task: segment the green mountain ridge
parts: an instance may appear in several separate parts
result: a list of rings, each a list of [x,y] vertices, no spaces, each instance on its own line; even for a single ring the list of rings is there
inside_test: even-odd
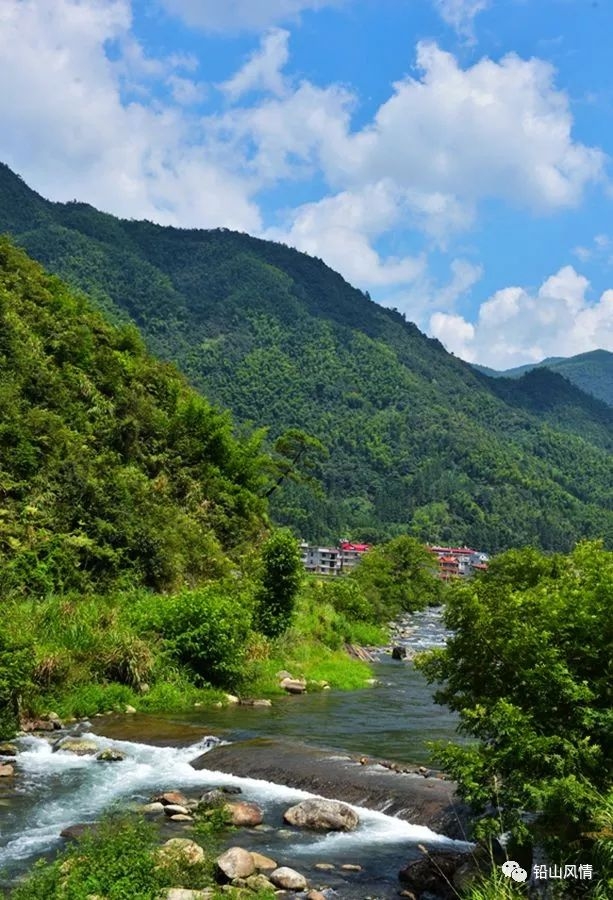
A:
[[[550,357],[534,364],[528,364],[501,371],[474,364],[474,368],[484,374],[498,378],[519,378],[528,372],[540,368],[546,368],[563,376],[583,391],[613,406],[613,353],[603,349],[599,349],[570,357]]]
[[[114,328],[80,296],[75,296],[58,278],[50,276],[5,238],[0,238],[0,587],[4,597],[15,592],[43,596],[54,591],[89,591],[136,585],[164,591],[228,572],[235,554],[260,534],[266,515],[263,493],[262,457],[256,442],[240,443],[233,437],[229,416],[214,409],[190,387],[174,367],[151,358],[134,326]]]
[[[378,539],[408,530],[423,540],[465,542],[492,551],[527,543],[564,551],[581,537],[596,536],[613,545],[613,410],[546,369],[516,380],[489,378],[448,353],[438,341],[426,337],[398,312],[382,308],[318,260],[282,245],[225,230],[184,230],[116,218],[80,203],[50,203],[37,195],[6,167],[0,167],[0,231],[6,231],[37,260],[91,297],[98,306],[118,321],[134,320],[152,352],[177,364],[193,385],[248,427],[267,426],[271,439],[292,426],[304,429],[324,441],[330,456],[321,462],[322,495],[299,484],[287,484],[271,497],[274,518],[309,540],[331,540],[343,534]]]

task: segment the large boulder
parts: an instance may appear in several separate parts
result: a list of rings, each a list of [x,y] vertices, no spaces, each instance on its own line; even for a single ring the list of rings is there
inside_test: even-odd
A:
[[[108,748],[97,754],[96,759],[100,761],[108,762],[112,762],[123,761],[126,757],[125,753],[112,748]]]
[[[257,804],[249,802],[226,803],[225,808],[229,813],[231,824],[240,827],[253,827],[262,823],[263,819],[263,814],[261,809]]]
[[[247,878],[255,873],[256,867],[252,856],[250,852],[240,847],[231,847],[216,860],[217,871],[220,880],[230,882],[238,878]]]
[[[14,766],[8,763],[4,764],[0,764],[0,777],[10,777],[14,775]]]
[[[280,867],[272,872],[269,876],[270,882],[277,887],[285,890],[304,891],[307,886],[307,880],[302,874],[288,867]]]
[[[316,799],[305,800],[290,808],[284,813],[284,821],[292,825],[320,831],[353,831],[359,824],[359,816],[353,809],[346,804],[336,800]]]
[[[171,838],[155,851],[155,856],[159,865],[164,866],[168,866],[177,863],[188,865],[195,865],[204,862],[205,858],[205,854],[203,848],[193,840],[182,838]]]
[[[99,752],[99,748],[95,741],[88,739],[71,737],[67,737],[60,742],[56,749],[59,752],[70,752],[79,756],[95,755]]]

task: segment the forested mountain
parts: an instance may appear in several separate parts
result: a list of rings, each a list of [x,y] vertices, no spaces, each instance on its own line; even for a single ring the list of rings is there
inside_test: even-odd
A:
[[[11,232],[33,257],[88,294],[113,317],[130,317],[141,329],[150,350],[174,362],[214,402],[229,407],[240,422],[269,428],[272,439],[287,428],[298,427],[322,439],[330,454],[321,463],[323,491],[319,496],[307,485],[289,484],[272,495],[274,517],[310,540],[329,540],[343,534],[376,539],[408,530],[423,540],[465,542],[492,550],[532,542],[547,548],[566,549],[582,536],[601,536],[613,546],[613,411],[554,374],[536,372],[518,381],[491,379],[451,355],[397,312],[381,308],[318,260],[284,246],[225,230],[202,231],[165,228],[148,222],[122,221],[80,203],[56,204],[41,199],[5,166],[0,169],[0,230]]]
[[[602,349],[598,349],[571,357],[553,357],[545,359],[539,363],[531,365],[525,365],[502,371],[497,371],[486,367],[474,366],[480,371],[493,377],[519,378],[528,372],[538,368],[546,368],[563,376],[582,390],[605,402],[613,407],[613,353]]]
[[[171,365],[156,361],[146,352],[135,326],[113,327],[80,296],[76,296],[56,277],[48,275],[5,238],[0,238],[0,590],[3,596],[22,591],[40,596],[54,590],[105,590],[112,586],[144,585],[161,591],[227,572],[239,550],[261,532],[264,516],[262,457],[257,444],[236,441],[228,415],[212,408]]]

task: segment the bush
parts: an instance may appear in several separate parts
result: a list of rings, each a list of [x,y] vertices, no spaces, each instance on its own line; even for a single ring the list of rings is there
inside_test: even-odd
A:
[[[168,597],[150,597],[141,611],[142,625],[157,632],[163,639],[165,646],[174,659],[189,668],[199,682],[226,688],[236,687],[243,679],[247,641],[250,633],[252,614],[250,599],[242,593],[236,584],[231,582],[222,582]]]

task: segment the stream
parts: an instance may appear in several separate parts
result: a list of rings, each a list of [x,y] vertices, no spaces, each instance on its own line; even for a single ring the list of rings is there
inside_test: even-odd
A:
[[[161,716],[111,716],[93,719],[90,734],[102,749],[112,747],[123,751],[127,758],[119,763],[102,764],[93,758],[53,752],[46,739],[26,737],[19,739],[18,776],[13,787],[0,787],[0,884],[7,885],[24,874],[38,856],[51,855],[64,844],[58,833],[75,822],[93,822],[113,804],[146,803],[157,790],[178,789],[195,796],[212,786],[240,786],[243,799],[256,801],[264,810],[264,822],[276,826],[272,829],[242,829],[232,836],[232,842],[261,852],[302,871],[314,886],[328,886],[348,900],[370,897],[380,900],[398,896],[397,870],[419,854],[417,843],[431,847],[454,843],[426,828],[374,811],[359,809],[361,825],[352,833],[322,835],[282,828],[282,810],[310,794],[270,782],[192,768],[190,762],[221,742],[233,743],[259,737],[289,739],[338,753],[365,754],[405,763],[428,763],[427,740],[454,738],[455,716],[432,703],[431,690],[410,662],[397,662],[382,654],[372,669],[378,684],[365,690],[348,693],[331,691],[277,699],[270,708],[235,707]],[[404,623],[410,634],[394,643],[404,643],[410,651],[441,644],[445,637],[438,609],[415,614]],[[325,874],[313,867],[321,862],[332,863],[338,868]],[[342,864],[360,864],[361,872],[340,871]],[[183,826],[172,825],[173,834],[184,835]]]

